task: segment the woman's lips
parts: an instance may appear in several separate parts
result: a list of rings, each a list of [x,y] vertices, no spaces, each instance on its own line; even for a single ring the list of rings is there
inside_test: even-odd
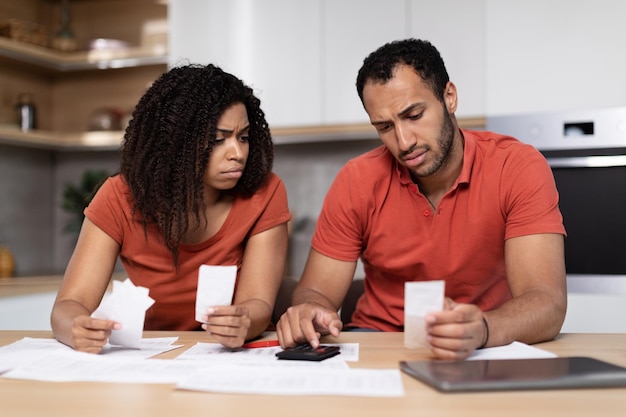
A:
[[[223,172],[223,175],[228,178],[237,179],[241,178],[241,177],[243,173],[243,168],[232,168],[228,170]]]

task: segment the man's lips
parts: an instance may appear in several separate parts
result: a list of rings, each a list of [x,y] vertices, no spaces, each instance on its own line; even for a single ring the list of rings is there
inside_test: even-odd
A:
[[[421,150],[411,153],[411,154],[404,157],[403,160],[407,166],[412,167],[418,166],[419,165],[425,160],[427,152],[426,150]]]

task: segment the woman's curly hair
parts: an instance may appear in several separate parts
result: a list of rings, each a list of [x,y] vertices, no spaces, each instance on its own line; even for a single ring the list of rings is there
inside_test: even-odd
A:
[[[264,182],[272,168],[274,154],[270,131],[258,99],[250,88],[239,79],[216,66],[191,64],[170,69],[154,82],[137,104],[125,133],[121,149],[121,165],[120,172],[128,185],[132,196],[133,212],[139,214],[146,231],[149,224],[156,224],[176,264],[178,260],[178,247],[186,232],[206,222],[203,195],[203,178],[215,142],[217,122],[222,113],[233,104],[244,103],[249,121],[249,154],[244,171],[236,186],[227,192],[246,198],[254,194]]]

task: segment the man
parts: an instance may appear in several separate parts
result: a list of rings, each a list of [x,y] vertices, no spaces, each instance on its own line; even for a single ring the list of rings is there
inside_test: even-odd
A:
[[[439,53],[428,41],[409,39],[385,44],[366,58],[357,78],[357,90],[371,122],[384,145],[348,162],[338,175],[327,195],[320,215],[303,275],[292,297],[292,305],[280,319],[277,330],[281,346],[287,347],[306,342],[316,347],[322,334],[338,335],[343,326],[337,312],[351,283],[358,258],[362,258],[365,274],[365,291],[352,318],[351,326],[364,330],[402,331],[404,323],[404,283],[409,281],[446,280],[446,300],[444,310],[426,316],[428,341],[435,356],[444,359],[464,359],[477,348],[502,345],[515,341],[534,343],[551,339],[559,333],[566,311],[566,290],[563,241],[565,233],[558,205],[558,195],[550,168],[539,152],[513,138],[492,133],[459,129],[455,116],[458,96],[455,85],[451,82]]]

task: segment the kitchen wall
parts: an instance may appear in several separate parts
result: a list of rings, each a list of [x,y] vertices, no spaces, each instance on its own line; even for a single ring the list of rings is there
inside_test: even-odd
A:
[[[486,75],[486,115],[493,115],[548,111],[581,110],[622,106],[626,106],[626,84],[623,79],[626,69],[626,56],[624,52],[626,2],[619,0],[599,0],[591,2],[573,0],[535,0],[513,1],[487,0],[485,9]]]
[[[118,154],[114,151],[57,151],[0,145],[0,243],[8,242],[16,260],[16,276],[62,273],[74,247],[76,235],[62,231],[71,216],[60,207],[64,184],[78,182],[83,172],[88,169],[102,169],[112,173],[118,170]],[[274,170],[284,181],[288,190],[289,204],[295,215],[294,227],[290,243],[290,258],[288,273],[298,275],[303,268],[315,222],[325,194],[336,173],[347,160],[378,145],[378,140],[366,139],[360,140],[280,145],[276,147]]]
[[[70,183],[77,185],[84,171],[88,169],[102,169],[112,173],[118,169],[118,154],[114,151],[61,151],[0,144],[0,244],[7,244],[15,257],[17,276],[55,274],[63,271],[74,246],[76,235],[62,230],[72,216],[60,208],[64,185]]]
[[[50,152],[21,147],[0,145],[0,244],[7,244],[15,257],[17,273],[33,273],[50,271],[52,264],[50,249],[56,232],[53,203],[55,185],[53,173],[54,169],[54,155]]]
[[[364,140],[309,143],[276,146],[276,157],[274,171],[284,180],[288,193],[289,205],[294,214],[294,221],[290,243],[290,249],[288,271],[290,275],[299,276],[303,269],[309,251],[311,238],[314,230],[317,217],[322,206],[324,197],[338,171],[349,159],[380,145],[378,139]]]
[[[171,18],[178,22],[170,32],[172,64],[186,58],[211,59],[213,52],[226,67],[242,69],[242,75],[260,94],[271,118],[279,125],[342,122],[368,122],[354,91],[353,78],[366,52],[385,41],[408,35],[431,39],[440,49],[459,88],[462,116],[481,115],[536,110],[607,107],[626,104],[626,85],[623,81],[626,65],[620,41],[626,38],[626,26],[621,23],[620,16],[626,15],[626,3],[618,0],[600,0],[590,3],[564,0],[503,2],[495,0],[449,0],[437,2],[421,0],[321,0],[313,2],[286,0],[237,0],[222,2],[203,0],[170,0]],[[59,200],[64,182],[77,179],[84,169],[98,167],[116,168],[117,160],[114,152],[62,152],[0,145],[0,241],[10,241],[17,260],[18,274],[22,275],[63,270],[73,246],[73,238],[61,232],[66,214],[59,209]],[[325,193],[336,173],[346,160],[379,144],[376,140],[338,141],[333,142],[305,143],[277,146],[275,170],[287,183],[290,205],[296,216],[292,246],[290,273],[297,274],[303,265],[314,223]],[[290,33],[281,30],[281,26],[313,31],[313,37],[282,39]],[[266,55],[255,49],[261,39],[264,43]],[[274,7],[255,14],[260,4]],[[253,63],[248,55],[253,49],[257,57]],[[13,78],[21,82],[19,73],[14,73]],[[216,9],[233,14],[214,13]],[[259,75],[254,69],[266,71]]]

